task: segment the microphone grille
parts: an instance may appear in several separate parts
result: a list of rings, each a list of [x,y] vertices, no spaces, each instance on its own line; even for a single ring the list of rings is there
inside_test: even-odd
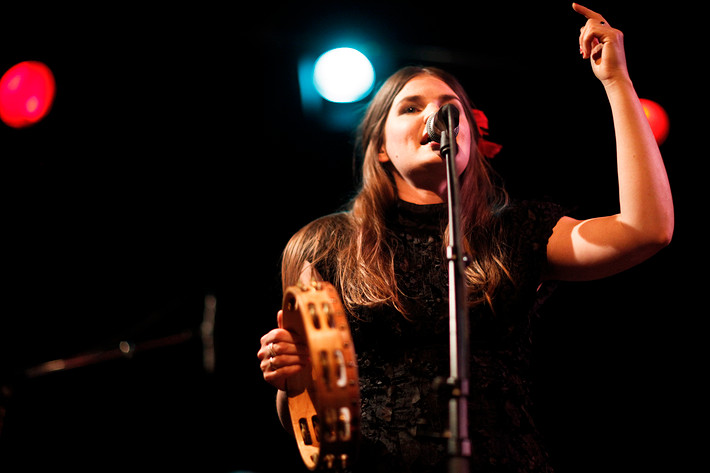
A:
[[[426,126],[426,131],[429,137],[429,140],[435,142],[440,142],[441,136],[439,132],[435,123],[437,119],[438,113],[434,113],[427,119]]]
[[[448,115],[450,113],[452,117],[454,125],[453,135],[456,137],[459,131],[459,110],[454,106],[450,104],[445,104],[436,112],[429,116],[426,123],[426,131],[430,140],[438,143],[441,139],[441,133],[447,129]]]

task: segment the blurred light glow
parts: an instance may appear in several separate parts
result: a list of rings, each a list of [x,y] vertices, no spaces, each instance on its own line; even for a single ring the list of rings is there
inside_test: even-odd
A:
[[[658,103],[648,99],[640,99],[645,114],[648,120],[658,145],[661,145],[666,139],[669,133],[670,124],[668,115],[663,107]]]
[[[374,86],[375,78],[375,72],[371,63],[365,55],[355,49],[343,47],[330,50],[321,55],[316,61],[313,74],[313,82],[316,89],[321,96],[330,102],[343,103],[354,102],[362,99],[367,96]]]
[[[0,79],[0,119],[9,126],[16,128],[22,128],[35,124],[46,116],[50,109],[54,99],[56,86],[54,77],[50,69],[45,64],[35,61],[24,61],[10,68]]]

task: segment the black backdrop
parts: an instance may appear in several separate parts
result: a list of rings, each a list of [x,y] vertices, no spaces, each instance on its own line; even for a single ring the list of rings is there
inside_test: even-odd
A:
[[[506,3],[454,7],[450,32],[437,12],[405,3],[360,2],[233,8],[218,3],[158,8],[143,5],[19,8],[2,15],[0,70],[26,59],[48,63],[57,78],[57,99],[47,119],[22,131],[0,126],[0,180],[3,244],[0,326],[0,406],[5,417],[0,435],[0,470],[28,471],[57,466],[94,470],[131,469],[264,472],[302,470],[295,444],[281,429],[273,409],[274,390],[262,382],[256,355],[260,336],[273,327],[280,303],[279,256],[285,242],[302,224],[341,207],[353,193],[352,163],[353,131],[333,131],[301,110],[296,72],[299,55],[344,30],[376,46],[384,59],[378,80],[405,64],[433,64],[455,73],[490,120],[491,138],[505,146],[494,162],[512,196],[555,199],[580,218],[617,211],[613,130],[603,90],[577,52],[577,33],[583,22],[564,1],[525,6]],[[671,116],[671,134],[662,149],[675,193],[677,220],[675,241],[655,258],[623,274],[601,281],[561,285],[544,310],[536,357],[539,419],[561,471],[659,466],[675,469],[687,462],[695,444],[686,428],[698,421],[695,361],[700,353],[698,298],[693,281],[689,219],[697,188],[690,182],[698,135],[690,132],[702,91],[691,84],[695,41],[689,37],[691,13],[671,5],[653,9],[644,2],[590,2],[625,34],[630,71],[640,96],[661,102]],[[199,334],[205,294],[217,296],[216,370],[205,373],[199,337],[76,369],[28,378],[25,371],[46,361],[117,348],[121,339],[140,344],[180,333]]]

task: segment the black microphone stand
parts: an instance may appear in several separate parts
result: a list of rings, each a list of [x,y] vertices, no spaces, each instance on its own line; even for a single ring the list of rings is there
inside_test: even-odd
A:
[[[440,151],[446,162],[448,203],[449,233],[449,242],[447,248],[447,254],[449,278],[449,295],[450,373],[447,383],[449,390],[448,448],[449,458],[448,473],[469,473],[469,459],[471,452],[471,447],[469,434],[467,405],[469,390],[469,329],[465,275],[465,257],[463,251],[460,222],[460,210],[458,177],[456,172],[455,159],[457,152],[454,118],[450,109],[447,114],[447,129],[441,133]]]

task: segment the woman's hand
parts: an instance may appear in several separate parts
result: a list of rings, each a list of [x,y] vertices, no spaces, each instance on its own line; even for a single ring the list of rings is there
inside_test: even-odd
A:
[[[277,316],[278,328],[272,330],[261,338],[261,346],[257,354],[260,361],[260,367],[263,373],[264,380],[280,390],[286,390],[286,380],[290,377],[301,372],[309,363],[308,349],[304,341],[293,333],[283,329],[283,311],[279,311]]]
[[[625,80],[629,79],[623,41],[623,33],[616,29],[612,28],[603,16],[581,5],[573,3],[573,10],[587,18],[586,24],[580,30],[579,42],[580,52],[585,59],[589,59],[595,75],[605,86],[620,79]]]

